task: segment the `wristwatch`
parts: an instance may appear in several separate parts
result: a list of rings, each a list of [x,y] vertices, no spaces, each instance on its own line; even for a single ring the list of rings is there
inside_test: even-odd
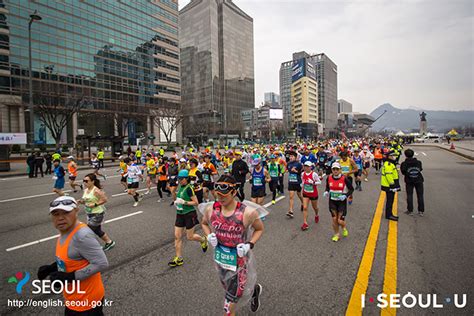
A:
[[[99,205],[96,203],[94,203],[94,206],[97,207]]]
[[[246,243],[250,245],[250,249],[253,249],[255,245],[254,243],[249,241],[249,242]]]

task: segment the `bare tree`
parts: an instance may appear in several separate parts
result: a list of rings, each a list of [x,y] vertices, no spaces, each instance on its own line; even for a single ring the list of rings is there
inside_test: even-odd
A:
[[[87,106],[88,102],[82,95],[62,95],[57,93],[46,92],[36,96],[35,105],[35,111],[38,115],[39,119],[51,133],[55,141],[56,148],[60,147],[61,136],[64,130],[71,121],[74,115],[78,113]]]
[[[160,130],[166,138],[167,146],[171,145],[173,133],[175,133],[180,124],[183,122],[184,117],[181,109],[178,108],[164,107],[157,109],[151,111],[155,125],[159,125],[158,126]]]

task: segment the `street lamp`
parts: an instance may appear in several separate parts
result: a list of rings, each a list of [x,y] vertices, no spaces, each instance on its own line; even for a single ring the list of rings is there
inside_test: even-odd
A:
[[[29,103],[28,107],[29,115],[29,129],[30,141],[32,145],[34,142],[34,121],[33,100],[33,96],[32,73],[32,64],[31,31],[31,27],[33,22],[42,20],[41,16],[37,14],[37,9],[32,15],[31,13],[28,26],[29,50]]]

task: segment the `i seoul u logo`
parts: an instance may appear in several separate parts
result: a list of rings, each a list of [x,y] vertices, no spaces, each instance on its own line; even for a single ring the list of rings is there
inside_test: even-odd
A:
[[[16,274],[8,279],[8,283],[16,283],[16,292],[21,295],[23,286],[28,282],[30,278],[30,274],[27,272],[26,271],[24,275],[22,272],[17,272]]]

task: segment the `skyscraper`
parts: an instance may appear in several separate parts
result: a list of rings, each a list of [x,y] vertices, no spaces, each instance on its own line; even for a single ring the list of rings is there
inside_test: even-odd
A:
[[[318,94],[318,121],[326,135],[334,135],[337,124],[337,66],[324,53],[320,54],[310,55],[304,52],[293,53],[293,60],[282,63],[280,69],[280,90],[281,104],[284,110],[284,119],[287,125],[291,129],[297,127],[291,116],[292,108],[291,97],[291,78],[292,74],[291,70],[296,60],[303,58],[310,60],[315,69]]]
[[[84,130],[84,134],[94,136],[98,133],[106,137],[128,137],[132,145],[141,132],[146,136],[154,134],[158,142],[159,129],[153,119],[153,111],[162,107],[178,107],[180,100],[179,55],[178,40],[178,5],[176,0],[144,1],[129,2],[121,1],[78,1],[67,0],[63,1],[3,1],[0,5],[0,56],[1,60],[0,85],[0,131],[25,132],[25,119],[24,106],[29,102],[28,91],[29,86],[28,27],[31,14],[36,10],[42,19],[32,24],[32,66],[34,103],[38,101],[36,95],[55,91],[55,95],[48,96],[61,102],[77,95],[87,100],[87,108],[68,123],[66,130],[68,144],[75,143],[78,128]],[[38,139],[37,131],[41,125],[35,112],[35,142],[40,144],[45,138]],[[50,144],[52,139],[47,137],[46,142]],[[14,118],[9,124],[7,117]]]
[[[191,139],[203,134],[213,138],[223,134],[239,134],[242,128],[241,123],[241,110],[255,108],[254,95],[253,19],[240,9],[230,0],[193,0],[179,12],[180,22],[180,33],[182,96],[183,109],[187,114],[184,133]]]
[[[280,96],[277,94],[273,92],[266,92],[268,93],[264,93],[264,101],[265,105],[269,105],[272,108],[280,108]]]
[[[339,99],[338,102],[338,114],[341,113],[349,113],[353,112],[353,110],[352,103],[349,102],[343,99]]]

